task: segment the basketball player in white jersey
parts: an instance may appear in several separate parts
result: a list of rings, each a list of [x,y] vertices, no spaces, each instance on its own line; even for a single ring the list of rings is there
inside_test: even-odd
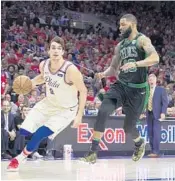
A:
[[[60,37],[56,37],[51,40],[49,51],[50,59],[49,59],[40,63],[40,74],[32,80],[33,86],[45,83],[46,85],[46,97],[35,105],[33,109],[29,113],[22,125],[20,130],[20,134],[27,135],[34,133],[32,138],[26,146],[20,155],[12,159],[8,167],[8,171],[17,171],[19,167],[20,162],[24,160],[31,153],[36,150],[42,140],[43,139],[50,136],[52,139],[59,133],[64,129],[74,120],[72,127],[76,129],[81,122],[83,114],[86,101],[87,94],[87,90],[84,83],[82,75],[77,68],[70,62],[63,60],[64,48],[64,41]],[[78,96],[78,91],[79,93],[79,99]]]

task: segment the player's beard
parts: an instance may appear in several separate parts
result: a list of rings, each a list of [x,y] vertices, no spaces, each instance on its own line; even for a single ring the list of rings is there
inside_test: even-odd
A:
[[[124,32],[120,34],[120,39],[122,40],[129,37],[132,32],[132,30],[131,25],[129,28],[124,31]]]

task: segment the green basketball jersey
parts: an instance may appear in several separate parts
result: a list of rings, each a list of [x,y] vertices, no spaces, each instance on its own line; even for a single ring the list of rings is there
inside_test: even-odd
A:
[[[138,43],[137,41],[140,36],[143,36],[143,34],[139,33],[134,40],[131,41],[127,39],[124,39],[120,44],[120,50],[121,66],[129,62],[135,62],[140,61],[145,59],[146,55],[146,54],[143,49],[139,48],[137,43]],[[147,68],[145,67],[139,67],[135,68],[132,68],[128,70],[124,71],[120,71],[119,76],[119,80],[120,80],[127,83],[133,83],[137,84],[141,83],[146,82],[147,74]]]

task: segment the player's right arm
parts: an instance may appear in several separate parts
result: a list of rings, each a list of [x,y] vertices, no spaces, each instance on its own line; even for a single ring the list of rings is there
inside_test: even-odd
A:
[[[42,61],[39,66],[40,74],[38,75],[33,79],[32,80],[32,84],[34,88],[36,85],[44,84],[45,83],[44,76],[44,71],[43,73],[44,66],[44,62],[46,61]]]
[[[101,79],[101,78],[109,76],[116,76],[117,70],[120,64],[120,52],[119,54],[120,48],[120,43],[115,47],[114,56],[113,55],[112,60],[110,66],[103,72],[97,74],[97,77]]]

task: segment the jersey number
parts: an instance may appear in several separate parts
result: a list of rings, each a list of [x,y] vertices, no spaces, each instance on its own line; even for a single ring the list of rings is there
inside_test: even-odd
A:
[[[131,68],[127,70],[124,71],[124,73],[132,72],[136,72],[137,70],[136,66],[135,68]],[[124,62],[124,64],[131,62],[136,62],[135,59],[125,59]]]

